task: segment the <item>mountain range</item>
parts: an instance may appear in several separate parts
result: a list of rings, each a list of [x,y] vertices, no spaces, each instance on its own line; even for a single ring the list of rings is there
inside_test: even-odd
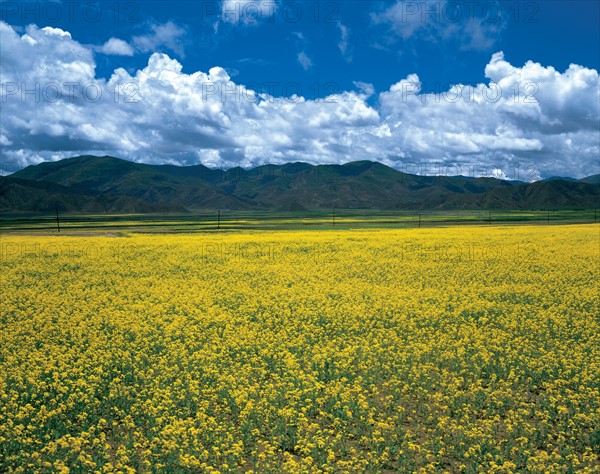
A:
[[[55,211],[75,213],[130,213],[189,212],[211,209],[266,210],[294,211],[339,208],[403,210],[510,209],[556,209],[597,208],[600,200],[600,174],[579,180],[557,177],[531,183],[482,177],[448,176],[423,176],[404,173],[377,162],[361,161],[338,165],[313,165],[298,162],[281,165],[266,165],[248,169],[238,167],[226,170],[212,169],[202,165],[186,166],[140,164],[108,156],[81,156],[30,166],[11,175],[0,177],[0,211],[13,213],[30,212],[46,213]]]

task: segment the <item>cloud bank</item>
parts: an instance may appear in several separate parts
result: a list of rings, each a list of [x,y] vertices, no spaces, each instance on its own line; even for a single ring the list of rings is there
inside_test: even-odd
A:
[[[0,40],[4,48],[0,73],[1,90],[0,161],[20,166],[87,153],[112,155],[149,163],[202,164],[228,167],[299,161],[314,163],[340,163],[362,159],[377,160],[401,169],[408,163],[434,163],[450,174],[466,174],[467,166],[477,164],[484,174],[533,179],[541,176],[562,175],[581,177],[599,172],[599,72],[573,64],[564,72],[530,61],[520,67],[510,64],[501,52],[493,55],[484,72],[490,83],[467,86],[458,84],[436,94],[422,94],[420,77],[412,73],[376,96],[371,84],[356,83],[356,89],[313,101],[295,94],[288,97],[256,92],[250,85],[236,84],[222,67],[213,67],[207,72],[182,73],[182,64],[163,53],[151,53],[146,67],[131,73],[120,67],[107,79],[96,77],[93,51],[60,29],[29,26],[23,35],[5,23],[0,23]],[[137,46],[151,50],[153,39],[174,33],[172,29],[166,32],[156,30],[146,39],[137,39]],[[114,54],[126,54],[130,50],[113,38],[103,46]],[[528,176],[514,175],[515,167],[534,164],[537,170]]]

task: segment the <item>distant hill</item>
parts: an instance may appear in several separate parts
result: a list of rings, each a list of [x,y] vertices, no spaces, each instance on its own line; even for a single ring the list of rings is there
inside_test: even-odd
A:
[[[87,193],[46,181],[34,181],[10,177],[0,177],[0,212],[42,212],[46,213],[58,211],[64,212],[99,213],[142,213],[165,212],[186,212],[186,208],[167,203],[149,203],[142,200],[120,195],[106,195]]]
[[[577,182],[578,180],[574,178],[569,177],[553,176],[554,177],[547,178],[542,181],[564,181]]]
[[[596,174],[596,175],[589,176],[578,181],[591,184],[600,184],[600,174]]]
[[[228,170],[212,169],[199,165],[186,167],[140,164],[112,157],[81,156],[54,162],[47,162],[28,167],[8,177],[0,177],[0,212],[46,212],[53,211],[90,213],[151,212],[181,212],[208,209],[245,209],[299,211],[311,209],[349,208],[410,210],[591,208],[599,206],[600,174],[580,180],[554,178],[534,183],[513,182],[492,178],[425,176],[406,174],[377,162],[361,161],[338,165],[313,165],[302,163],[260,166],[252,169],[234,168]]]
[[[241,209],[253,208],[255,204],[246,202],[221,190],[208,181],[194,175],[194,171],[206,174],[210,170],[204,166],[183,168],[141,164],[111,157],[80,156],[55,162],[48,162],[26,168],[12,175],[12,177],[37,181],[46,181],[62,185],[77,191],[99,196],[121,196],[134,199],[151,205],[164,204],[180,209],[230,208]]]

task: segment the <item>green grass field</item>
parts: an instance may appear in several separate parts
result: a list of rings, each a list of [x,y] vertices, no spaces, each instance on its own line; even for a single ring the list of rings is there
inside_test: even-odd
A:
[[[321,228],[406,228],[457,225],[475,225],[486,224],[495,225],[527,223],[554,224],[577,224],[598,222],[600,213],[593,209],[584,210],[532,211],[472,211],[468,210],[419,212],[411,211],[391,211],[335,209],[336,210],[300,212],[271,212],[215,210],[185,214],[59,215],[60,232],[135,231],[152,233],[207,232],[230,230],[263,230]],[[58,232],[56,215],[4,215],[0,220],[0,232]]]

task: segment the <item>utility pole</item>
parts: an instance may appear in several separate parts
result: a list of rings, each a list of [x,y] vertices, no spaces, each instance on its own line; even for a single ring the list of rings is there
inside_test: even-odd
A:
[[[218,210],[217,221],[217,228],[219,231],[220,227],[220,209]]]
[[[333,208],[332,211],[332,226],[335,227],[335,208]]]
[[[56,216],[56,220],[57,230],[59,234],[60,232],[60,225],[59,221],[58,206],[55,206]]]
[[[597,221],[597,209],[595,209],[594,216],[594,223],[598,222]]]
[[[492,214],[490,209],[489,212],[489,225],[492,225]]]
[[[550,210],[548,210],[547,213],[547,222],[549,225],[550,221]]]
[[[418,227],[421,228],[421,214],[419,214],[418,217],[419,218],[418,221]]]

